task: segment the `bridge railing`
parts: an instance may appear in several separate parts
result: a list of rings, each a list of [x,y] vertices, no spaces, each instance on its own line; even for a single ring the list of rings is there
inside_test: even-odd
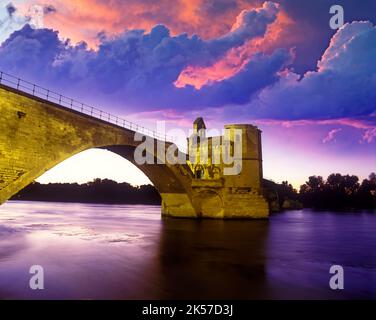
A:
[[[116,116],[97,108],[78,101],[35,84],[24,80],[4,72],[0,71],[0,84],[4,85],[42,99],[79,112],[116,125],[134,131],[141,133],[162,141],[174,141],[173,137],[162,134],[139,125],[120,117]]]

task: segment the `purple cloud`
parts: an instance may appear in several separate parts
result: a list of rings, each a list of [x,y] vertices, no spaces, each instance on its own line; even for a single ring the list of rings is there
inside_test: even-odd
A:
[[[255,53],[244,67],[232,77],[205,85],[200,90],[188,85],[182,88],[175,87],[174,82],[187,65],[207,66],[224,56],[229,50],[257,37],[264,36],[268,26],[276,20],[278,5],[267,1],[262,8],[242,12],[238,17],[236,27],[223,36],[209,40],[204,40],[195,35],[191,37],[185,34],[171,36],[168,27],[158,24],[148,33],[142,30],[130,30],[113,37],[102,36],[98,51],[90,50],[84,42],[74,46],[67,41],[60,40],[57,32],[47,29],[33,29],[27,25],[22,29],[13,33],[0,47],[0,69],[10,72],[101,107],[105,106],[120,114],[169,109],[182,113],[188,110],[201,110],[221,107],[222,117],[236,119],[280,119],[290,120],[313,119],[339,119],[355,117],[365,117],[376,113],[376,63],[374,59],[376,52],[376,28],[369,22],[355,22],[346,25],[335,34],[317,66],[317,70],[308,72],[303,76],[285,69],[292,61],[293,55],[286,49],[277,49],[270,54]]]
[[[344,26],[332,38],[330,44],[317,65],[317,71],[307,72],[303,77],[291,71],[284,73],[278,82],[273,85],[262,90],[258,95],[243,111],[257,118],[287,119],[291,120],[308,119],[327,119],[366,116],[376,113],[376,59],[376,28],[369,22],[354,22]]]
[[[74,46],[59,39],[57,32],[46,29],[36,30],[27,25],[22,29],[13,33],[0,47],[0,68],[4,70],[32,80],[92,103],[100,103],[116,109],[122,108],[121,112],[131,112],[135,110],[152,110],[156,108],[197,108],[244,103],[248,102],[253,93],[278,80],[277,73],[284,68],[291,58],[288,51],[279,49],[270,55],[258,54],[237,74],[232,78],[198,90],[190,86],[183,88],[176,88],[174,84],[182,70],[188,65],[204,66],[212,64],[223,56],[229,50],[257,37],[263,37],[268,26],[276,20],[279,6],[271,2],[266,2],[261,8],[243,11],[239,16],[235,28],[219,38],[204,40],[195,35],[190,37],[186,34],[171,36],[168,28],[163,25],[156,25],[148,34],[141,30],[130,30],[111,38],[102,37],[102,42],[97,51],[90,50],[84,43]],[[94,98],[92,92],[96,93]]]

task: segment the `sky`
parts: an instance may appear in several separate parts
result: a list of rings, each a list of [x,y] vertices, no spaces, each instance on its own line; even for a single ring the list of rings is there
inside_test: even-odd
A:
[[[0,0],[0,69],[67,95],[153,129],[157,121],[166,121],[168,127],[188,130],[197,116],[203,116],[208,127],[220,129],[226,123],[249,123],[257,125],[263,132],[263,154],[264,176],[277,182],[287,180],[298,188],[311,175],[326,176],[331,173],[356,174],[362,179],[376,169],[376,45],[376,2],[372,0],[355,1],[349,0],[339,1],[283,0],[269,1],[247,0],[38,0]],[[150,182],[138,169],[112,153],[102,150],[89,150],[67,160],[38,179],[42,182],[83,182],[98,177],[143,184]],[[336,3],[344,8],[344,24],[341,28],[333,30],[328,23],[332,16],[328,11]],[[121,176],[114,174],[121,170]]]

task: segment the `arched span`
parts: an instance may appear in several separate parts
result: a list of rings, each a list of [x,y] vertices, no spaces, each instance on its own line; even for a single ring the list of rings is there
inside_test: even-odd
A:
[[[122,156],[134,164],[149,177],[161,195],[162,201],[162,215],[178,217],[243,218],[264,218],[268,216],[268,205],[261,193],[262,168],[260,131],[252,125],[229,125],[230,130],[241,130],[245,143],[242,144],[243,159],[241,174],[227,176],[220,171],[208,178],[203,167],[198,176],[194,177],[188,163],[172,165],[167,162],[139,165],[134,160],[134,150],[143,142],[134,140],[135,132],[131,130],[117,125],[36,97],[0,84],[0,204],[8,199],[57,164],[80,152],[93,148],[105,148]],[[153,155],[158,155],[156,142]],[[172,152],[167,145],[164,152]]]
[[[2,115],[0,122],[0,185],[0,204],[5,201],[53,167],[77,153],[93,148],[104,148],[116,153],[130,161],[146,174],[160,193],[162,198],[162,213],[169,215],[195,217],[196,213],[191,204],[191,175],[187,165],[152,164],[139,165],[135,163],[133,155],[135,149],[141,142],[135,141],[134,136],[135,132],[80,113],[18,91],[0,86],[0,111]]]

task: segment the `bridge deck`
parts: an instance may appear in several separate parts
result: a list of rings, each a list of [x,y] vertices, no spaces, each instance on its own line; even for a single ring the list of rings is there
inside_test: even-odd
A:
[[[162,134],[131,122],[123,118],[116,116],[97,108],[78,101],[35,84],[24,80],[4,72],[0,71],[0,85],[17,93],[30,95],[35,98],[50,102],[51,104],[66,108],[84,115],[93,117],[102,121],[119,126],[132,131],[141,133],[159,140],[168,142],[168,141],[172,142],[175,139],[164,134]]]

